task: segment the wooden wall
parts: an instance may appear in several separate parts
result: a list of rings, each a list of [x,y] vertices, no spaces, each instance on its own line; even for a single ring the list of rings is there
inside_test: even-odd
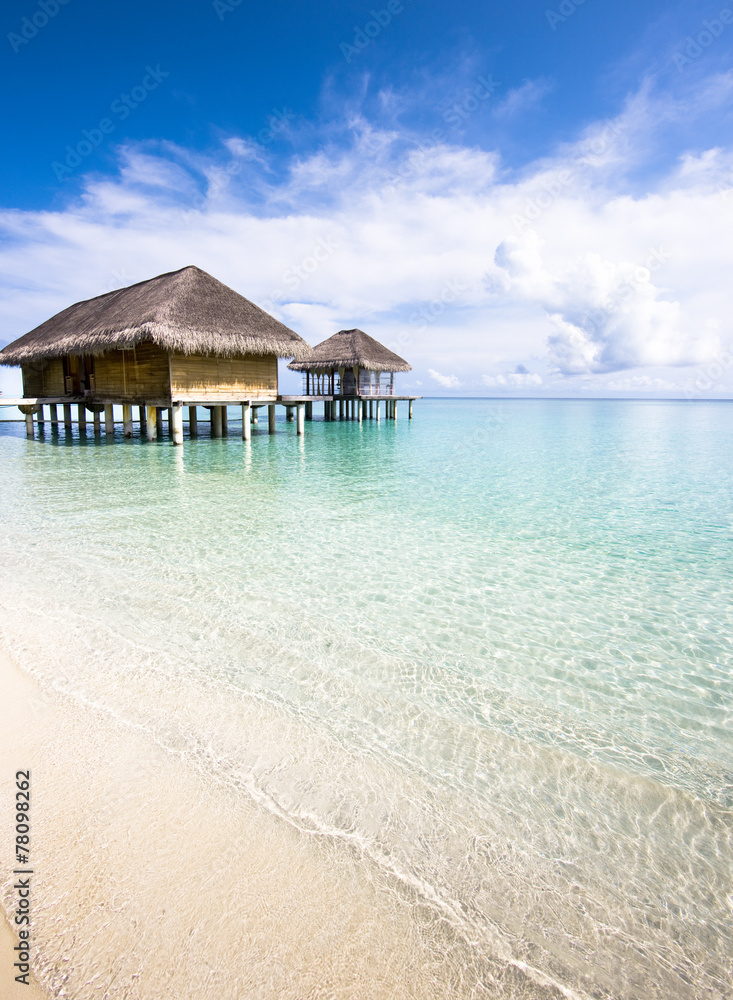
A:
[[[94,357],[94,398],[164,405],[172,399],[208,401],[259,398],[275,398],[278,392],[277,359],[274,355],[225,358],[209,355],[170,354],[157,346],[147,341],[127,351],[115,350]],[[22,367],[25,396],[63,396],[65,392],[63,360],[59,358]]]
[[[194,399],[201,400],[263,398],[276,397],[278,392],[277,359],[274,355],[226,358],[209,355],[186,355],[173,353],[171,357],[171,394],[174,399]]]
[[[63,365],[61,358],[53,358],[26,365],[22,365],[23,387],[24,396],[34,397],[63,396],[65,392]]]
[[[110,351],[94,358],[95,380],[95,397],[128,400],[141,403],[147,401],[151,403],[170,401],[170,391],[168,353],[150,342],[146,342],[136,345],[135,349]]]

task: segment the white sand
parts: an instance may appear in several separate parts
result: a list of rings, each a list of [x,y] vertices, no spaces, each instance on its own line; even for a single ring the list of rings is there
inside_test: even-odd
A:
[[[101,712],[45,693],[5,657],[0,657],[1,688],[9,694],[4,710],[10,721],[2,737],[2,824],[10,814],[10,776],[19,768],[32,768],[32,844],[34,869],[33,934],[41,953],[34,960],[38,981],[54,994],[78,1000],[240,1000],[243,996],[277,1000],[433,997],[466,996],[475,985],[456,941],[436,942],[434,925],[425,941],[425,912],[366,876],[362,860],[320,838],[305,836],[241,796],[200,777],[189,765]],[[4,899],[13,899],[5,878]],[[479,985],[473,996],[487,996]]]
[[[0,727],[0,784],[5,792],[7,786],[14,793],[14,774],[21,761],[24,734],[32,724],[34,708],[30,694],[33,690],[33,684],[0,652],[0,688],[3,693],[3,723]],[[34,976],[29,986],[14,981],[18,970],[12,967],[17,958],[13,950],[18,943],[18,938],[4,914],[0,914],[0,997],[4,1000],[43,1000],[49,996],[38,984]],[[4,808],[0,826],[5,844],[12,843],[12,814],[9,809]],[[3,805],[7,798],[3,794]]]

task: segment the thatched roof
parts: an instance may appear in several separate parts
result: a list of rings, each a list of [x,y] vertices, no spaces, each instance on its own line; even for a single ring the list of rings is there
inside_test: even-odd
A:
[[[0,353],[0,363],[14,365],[69,354],[98,354],[115,349],[128,349],[143,341],[151,341],[164,349],[189,354],[212,354],[230,356],[274,354],[279,357],[303,358],[309,355],[310,347],[301,337],[244,297],[194,265],[74,304],[8,345]]]
[[[359,329],[342,330],[313,348],[304,360],[299,359],[288,365],[291,370],[306,371],[325,368],[349,368],[358,366],[367,370],[376,371],[403,372],[413,370],[407,362]]]

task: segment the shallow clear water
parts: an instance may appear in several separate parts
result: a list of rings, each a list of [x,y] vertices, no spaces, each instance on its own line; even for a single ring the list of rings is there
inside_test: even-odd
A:
[[[285,422],[243,444],[231,410],[229,439],[186,441],[184,446],[50,434],[27,442],[19,425],[0,425],[3,579],[0,603],[3,645],[46,686],[101,710],[193,764],[204,779],[287,823],[301,838],[324,837],[332,850],[358,858],[357,877],[395,887],[409,909],[419,904],[424,933],[439,953],[450,931],[452,960],[474,970],[464,983],[466,995],[509,996],[721,997],[730,995],[730,915],[733,862],[732,637],[733,404],[700,402],[424,400],[416,403],[414,421],[308,423],[304,440]]]

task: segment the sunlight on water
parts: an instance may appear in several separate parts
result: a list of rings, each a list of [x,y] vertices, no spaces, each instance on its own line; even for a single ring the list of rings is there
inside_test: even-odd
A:
[[[332,965],[344,942],[309,958],[305,941],[279,971],[277,987],[259,979],[256,996],[354,996],[399,995],[395,958],[413,970],[403,995],[669,998],[724,997],[729,986],[733,834],[731,523],[733,474],[733,407],[720,402],[418,401],[413,422],[308,424],[302,441],[290,423],[243,443],[233,422],[229,439],[186,441],[185,447],[51,435],[28,443],[17,428],[2,427],[3,645],[45,688],[99,713],[101,749],[129,733],[190,766],[192,795],[210,797],[221,824],[269,830],[272,865],[299,871],[298,884],[323,886],[308,897],[319,922],[343,925],[340,899],[371,918],[361,954]],[[50,897],[44,903],[47,968],[66,945]],[[198,985],[196,996],[236,996],[237,961],[232,958],[231,979]],[[160,968],[140,997],[172,996]],[[168,953],[184,947],[182,925],[170,926]],[[247,966],[255,971],[263,942],[254,931]],[[57,896],[70,888],[48,854]],[[306,963],[321,969],[320,985],[299,978]],[[253,870],[243,851],[232,855],[241,877]],[[135,812],[145,807],[131,792],[120,797]],[[193,890],[204,872],[189,859]],[[82,967],[73,996],[84,1000]],[[359,994],[349,975],[366,975]],[[308,937],[308,920],[292,932]]]

